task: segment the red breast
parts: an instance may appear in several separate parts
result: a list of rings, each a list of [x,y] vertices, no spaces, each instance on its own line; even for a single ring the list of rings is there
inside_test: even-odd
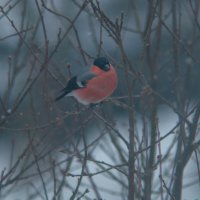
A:
[[[118,78],[117,79],[117,74],[113,66],[111,64],[110,66],[110,70],[108,71],[104,71],[100,69],[100,68],[96,66],[92,66],[90,70],[92,72],[96,74],[97,76],[91,79],[87,84],[86,88],[84,88],[78,89],[73,92],[73,96],[80,102],[86,105],[87,105],[91,103],[98,103],[103,100],[107,97],[111,95],[117,86]]]

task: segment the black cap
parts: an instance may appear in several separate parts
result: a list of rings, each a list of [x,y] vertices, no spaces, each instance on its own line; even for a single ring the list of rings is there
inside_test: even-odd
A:
[[[110,65],[108,59],[105,57],[100,57],[95,59],[93,64],[101,69],[105,71],[109,71],[110,67]]]

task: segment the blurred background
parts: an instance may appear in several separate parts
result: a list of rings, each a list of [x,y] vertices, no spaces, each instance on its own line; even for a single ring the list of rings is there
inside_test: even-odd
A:
[[[42,0],[27,1],[23,0],[1,0],[0,5],[0,153],[0,199],[10,200],[25,199],[71,199],[120,199],[178,199],[194,200],[199,199],[200,171],[199,157],[200,145],[199,125],[200,105],[199,99],[200,93],[199,79],[200,69],[199,51],[200,43],[200,2],[196,0],[134,0],[87,1],[75,0],[70,1]],[[112,96],[107,99],[100,105],[93,109],[80,105],[71,97],[55,102],[54,100],[71,76],[83,73],[92,65],[94,58],[105,55],[116,69],[119,77],[118,87]],[[134,188],[130,186],[132,180],[135,184]],[[134,151],[129,151],[131,145]],[[132,159],[134,165],[129,164]]]

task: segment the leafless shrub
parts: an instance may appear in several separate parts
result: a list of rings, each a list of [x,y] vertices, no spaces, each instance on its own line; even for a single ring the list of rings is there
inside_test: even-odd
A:
[[[2,148],[0,190],[1,199],[23,199],[108,199],[167,199],[181,200],[183,191],[188,187],[194,187],[200,183],[199,144],[199,120],[200,110],[198,78],[200,60],[198,56],[200,26],[199,21],[199,1],[180,1],[176,0],[168,1],[156,0],[142,1],[115,1],[107,2],[108,8],[105,7],[105,2],[91,0],[63,2],[39,0],[32,1],[18,0],[6,0],[0,3],[0,19],[2,34],[0,38],[1,63],[0,110],[0,127]],[[101,55],[106,55],[117,69],[120,80],[119,86],[114,96],[108,99],[100,106],[94,109],[82,106],[70,98],[57,103],[53,102],[57,91],[62,88],[72,74],[82,70],[84,66],[89,65],[94,58]],[[185,171],[188,164],[193,164],[195,168],[188,180]],[[162,121],[169,124],[168,131],[161,126]],[[171,117],[177,120],[168,122],[169,112]],[[163,107],[169,111],[159,114]],[[117,2],[124,8],[116,7]],[[118,11],[116,15],[112,14],[114,10]]]

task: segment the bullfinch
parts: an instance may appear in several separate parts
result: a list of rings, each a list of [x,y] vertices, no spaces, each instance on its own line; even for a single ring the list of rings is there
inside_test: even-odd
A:
[[[95,59],[92,66],[89,71],[79,76],[75,76],[71,78],[68,82],[66,86],[61,92],[61,94],[54,100],[57,101],[66,96],[72,96],[78,100],[78,102],[79,102],[85,105],[94,105],[99,103],[112,94],[115,89],[116,89],[117,85],[118,79],[116,71],[113,66],[109,63],[108,59],[104,57],[100,57],[96,59]]]

